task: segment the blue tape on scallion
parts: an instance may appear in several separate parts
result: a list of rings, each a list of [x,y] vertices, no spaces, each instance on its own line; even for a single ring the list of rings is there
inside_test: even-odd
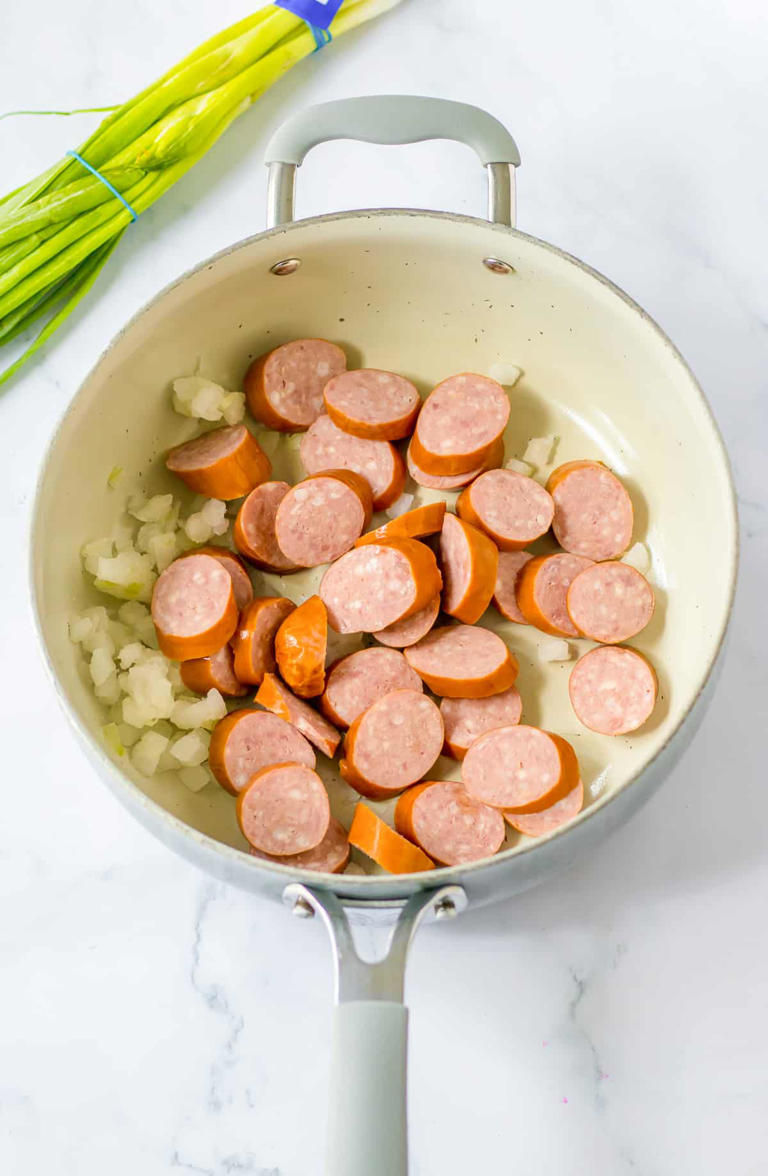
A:
[[[99,180],[124,206],[130,214],[134,222],[138,219],[138,215],[131,205],[117,189],[94,167],[75,151],[70,150],[65,153],[79,162],[82,166]]]
[[[289,11],[307,22],[313,30],[320,30],[327,31],[344,0],[275,0],[277,6]],[[318,48],[322,47],[318,42]]]

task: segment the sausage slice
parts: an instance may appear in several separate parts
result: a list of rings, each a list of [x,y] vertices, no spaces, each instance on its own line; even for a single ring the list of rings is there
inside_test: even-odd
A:
[[[330,822],[330,811],[328,797],[320,777],[310,768],[292,762],[265,767],[255,774],[237,798],[237,818],[242,832],[249,844],[260,851],[282,857],[309,851],[318,846],[326,835]]]
[[[301,698],[310,698],[322,694],[325,683],[325,665],[327,645],[327,610],[319,596],[315,595],[289,613],[278,629],[275,639],[275,654],[279,671],[286,684]]]
[[[461,518],[486,532],[502,551],[522,549],[547,532],[553,520],[554,505],[549,493],[532,478],[507,469],[495,469],[482,474],[463,491],[457,501],[457,512]]]
[[[229,573],[218,560],[208,555],[193,554],[176,560],[163,571],[155,583],[152,594],[151,611],[160,649],[167,657],[180,661],[209,656],[217,652],[232,636],[237,624],[237,612],[232,579]]]
[[[370,544],[347,552],[326,571],[320,586],[320,595],[327,607],[330,625],[339,633],[376,632],[421,610],[441,591],[442,580],[434,555],[426,545],[410,538],[379,544]]]
[[[445,731],[444,753],[462,761],[472,743],[483,733],[494,728],[519,724],[522,712],[521,696],[514,686],[500,693],[486,698],[442,698],[440,705]]]
[[[411,445],[414,463],[428,474],[447,476],[465,473],[483,464],[491,445],[498,441],[506,426],[510,412],[509,398],[501,385],[488,377],[471,373],[460,373],[443,381],[429,394],[419,414]]]
[[[517,599],[517,591],[521,572],[523,568],[532,557],[530,553],[522,550],[511,552],[499,552],[498,566],[493,598],[493,603],[504,619],[523,624],[527,621],[521,612]]]
[[[393,830],[370,809],[362,803],[358,803],[349,832],[349,842],[388,872],[394,874],[404,874],[426,871],[434,868],[434,864],[422,850]]]
[[[166,467],[181,478],[189,488],[197,493],[221,500],[235,499],[249,493],[256,486],[270,477],[271,463],[254,437],[244,425],[234,425],[212,431],[170,450],[166,459]]]
[[[348,864],[350,856],[350,846],[346,830],[336,818],[331,817],[327,832],[321,842],[313,849],[293,855],[278,856],[262,852],[250,845],[248,851],[251,856],[292,868],[332,874],[342,873]]]
[[[340,347],[321,339],[301,339],[284,344],[261,356],[252,363],[245,376],[244,387],[247,403],[252,415],[270,428],[280,431],[289,432],[305,429],[315,421],[323,410],[322,392],[325,382],[346,369],[346,356]]]
[[[540,812],[560,800],[575,787],[579,779],[579,765],[572,746],[559,736],[525,724],[494,729],[479,737],[470,747],[462,763],[462,778],[468,792],[476,799],[495,808],[525,813]]]
[[[440,596],[435,596],[424,608],[403,620],[395,622],[381,630],[375,631],[373,635],[377,641],[386,646],[397,648],[403,648],[415,644],[431,630],[439,614],[441,602]]]
[[[289,489],[279,504],[275,518],[275,531],[278,547],[291,562],[301,567],[312,567],[333,561],[350,549],[370,520],[372,510],[370,489],[366,481],[354,472],[341,469],[313,475]]]
[[[444,626],[434,629],[416,644],[406,649],[405,656],[411,666],[434,693],[444,697],[457,698],[482,698],[501,693],[514,685],[518,670],[517,661],[500,637],[488,629],[460,624],[453,626]]]
[[[225,548],[215,545],[203,545],[183,553],[179,558],[196,554],[204,554],[209,555],[218,560],[229,573],[232,579],[236,606],[240,613],[253,599],[253,588],[247,568],[237,554]]]
[[[499,437],[489,448],[481,464],[465,473],[456,475],[430,475],[418,465],[414,459],[411,445],[409,445],[406,457],[408,473],[416,483],[426,488],[444,492],[460,489],[466,486],[485,471],[499,467],[504,459],[504,444],[503,437]]]
[[[637,730],[649,719],[656,702],[658,687],[656,675],[651,665],[644,656],[632,648],[619,646],[603,646],[591,650],[579,659],[571,672],[569,683],[569,694],[572,707],[580,721],[590,729],[605,735],[622,735]]]
[[[290,489],[289,483],[280,481],[268,481],[255,488],[246,498],[238,511],[233,530],[233,539],[238,551],[257,566],[265,570],[280,573],[297,571],[298,565],[289,560],[279,547],[275,532],[275,517],[280,504]]]
[[[274,671],[276,667],[274,644],[278,628],[295,607],[291,601],[281,597],[258,597],[240,615],[236,630],[231,641],[234,657],[235,674],[241,682],[257,685],[262,681],[265,673]]]
[[[536,557],[525,563],[519,575],[517,587],[517,603],[526,621],[543,631],[556,636],[579,637],[579,631],[570,616],[566,603],[567,594],[574,579],[586,569],[592,568],[592,561],[585,557],[566,553],[558,553],[553,555]]]
[[[207,694],[210,689],[217,689],[224,697],[241,697],[248,693],[247,687],[235,676],[233,654],[229,644],[225,644],[215,654],[202,658],[188,660],[181,663],[180,674],[182,681],[188,689],[200,694]]]
[[[345,469],[353,471],[365,479],[370,486],[373,499],[373,510],[384,510],[401,496],[405,482],[405,466],[399,453],[390,442],[370,440],[355,437],[339,429],[327,414],[323,414],[311,426],[300,442],[300,457],[309,475],[329,470]]]
[[[552,496],[554,504],[553,530],[558,543],[567,551],[600,561],[618,557],[631,545],[633,525],[633,507],[629,494],[618,477],[600,461],[573,461],[560,466],[550,475],[546,488]]]
[[[411,382],[396,373],[374,369],[359,369],[340,373],[329,380],[323,391],[323,400],[326,411],[335,424],[344,431],[360,438],[392,441],[411,435],[420,406],[420,398],[417,390]]]
[[[397,650],[378,647],[371,647],[353,653],[337,661],[329,670],[326,687],[319,703],[323,712],[337,727],[348,727],[376,701],[394,690],[405,689],[421,692],[423,688],[420,679]]]
[[[652,587],[641,573],[629,565],[614,561],[588,565],[571,583],[567,597],[568,614],[577,631],[594,640],[607,644],[618,644],[638,634],[651,620],[656,605]]]
[[[298,698],[272,673],[266,673],[254,700],[268,710],[289,722],[323,753],[331,759],[334,755],[341,739],[340,733],[324,717],[319,714],[306,702]]]
[[[295,728],[278,716],[253,708],[243,708],[230,713],[217,723],[212,734],[209,749],[209,767],[222,788],[235,796],[245,787],[256,772],[274,763],[295,762],[314,769],[316,761],[314,753],[309,743]]]
[[[539,812],[525,814],[506,811],[504,816],[509,825],[517,831],[531,837],[538,837],[552,832],[572,819],[582,810],[584,798],[583,782],[579,780],[575,787],[553,805]]]
[[[440,532],[446,510],[446,503],[441,500],[436,502],[423,505],[407,512],[363,535],[355,541],[355,547],[373,543],[387,542],[392,539],[405,538],[419,539],[431,534]]]
[[[498,563],[498,550],[493,542],[483,532],[448,512],[444,518],[439,544],[440,562],[443,580],[442,608],[445,613],[469,624],[474,624],[482,616],[489,604],[495,587]]]
[[[342,777],[362,795],[376,799],[385,799],[398,793],[424,776],[434,764],[441,752],[444,734],[442,717],[435,703],[421,693],[406,688],[386,694],[355,719],[345,737],[340,770]]]
[[[504,818],[500,812],[473,799],[462,785],[452,780],[417,784],[399,797],[395,810],[395,825],[398,832],[416,844],[437,863],[448,866],[461,864],[493,856],[500,849],[505,837]]]

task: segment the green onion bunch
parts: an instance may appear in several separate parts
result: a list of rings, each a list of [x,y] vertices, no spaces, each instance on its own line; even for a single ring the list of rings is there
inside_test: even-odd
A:
[[[313,33],[303,19],[270,4],[207,41],[147,89],[109,114],[77,152],[121,194],[138,215],[156,201],[206,153],[228,126],[289,69],[318,48]],[[89,173],[79,161],[68,155],[35,179],[0,199],[0,347],[13,341],[40,319],[47,320],[33,341],[15,362],[0,374],[0,384],[9,379],[61,325],[92,285],[132,219],[131,213],[99,178]],[[400,0],[346,0],[333,21],[333,39],[396,5]]]

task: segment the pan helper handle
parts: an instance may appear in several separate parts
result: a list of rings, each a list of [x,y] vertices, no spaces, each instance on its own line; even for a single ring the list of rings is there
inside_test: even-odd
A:
[[[456,914],[467,905],[463,889],[456,885],[421,891],[404,903],[378,909],[364,902],[344,904],[332,893],[295,883],[285,888],[284,899],[298,915],[320,915],[330,935],[336,963],[336,1006],[330,1098],[326,1176],[407,1176],[408,1162],[406,1098],[408,1011],[403,1002],[404,976],[408,950],[415,931],[426,917],[438,918]],[[373,962],[360,954],[365,939],[365,957],[376,956]]]
[[[329,140],[347,139],[384,144],[404,144],[436,139],[448,139],[462,142],[474,149],[486,171],[488,187],[488,220],[513,227],[515,220],[514,170],[521,162],[515,140],[497,119],[479,107],[444,99],[406,95],[383,95],[352,98],[318,104],[298,112],[280,126],[268,144],[265,161],[269,168],[268,205],[268,228],[294,220],[295,172],[311,148]]]

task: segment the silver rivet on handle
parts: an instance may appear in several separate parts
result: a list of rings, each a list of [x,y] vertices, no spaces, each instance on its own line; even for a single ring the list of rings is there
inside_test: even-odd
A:
[[[296,258],[287,258],[274,263],[270,268],[270,272],[277,276],[283,276],[292,274],[298,270],[302,263],[300,259]]]
[[[495,273],[503,274],[507,274],[515,272],[513,266],[500,259],[493,257],[487,257],[483,259],[483,264],[490,270]]]
[[[295,901],[292,908],[292,914],[299,918],[310,918],[314,917],[315,912],[312,906],[308,900],[302,896],[298,896]]]

